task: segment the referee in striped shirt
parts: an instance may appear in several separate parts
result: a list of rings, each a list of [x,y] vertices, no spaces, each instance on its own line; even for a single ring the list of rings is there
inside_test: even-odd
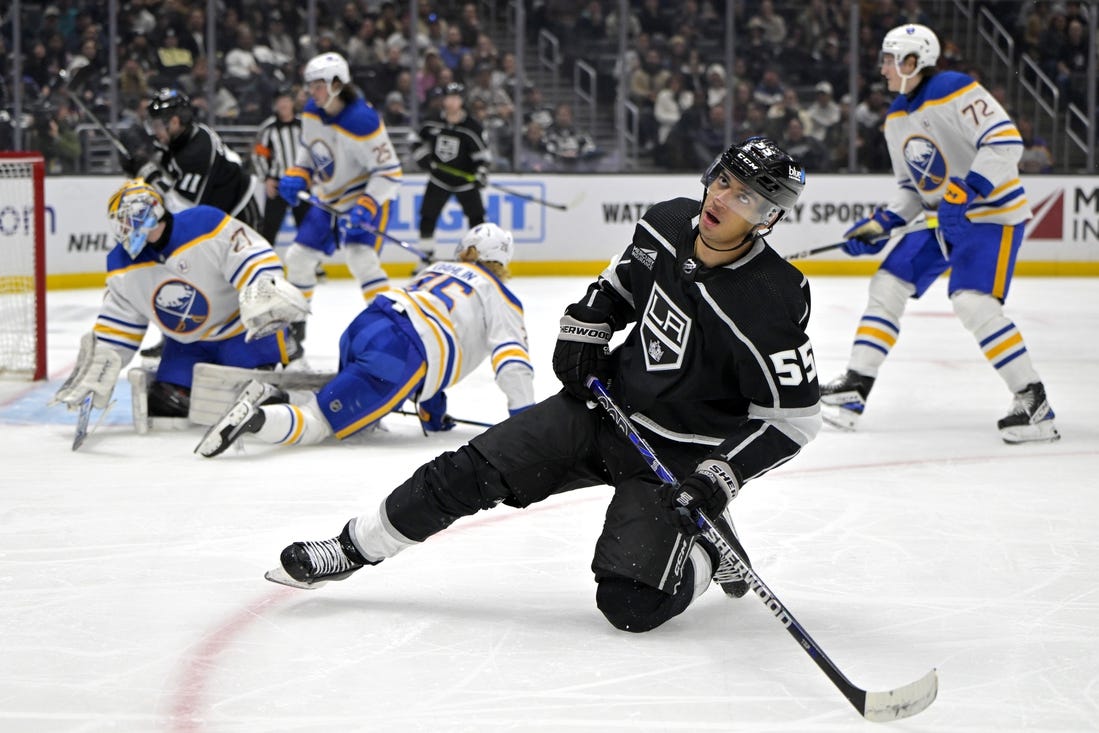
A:
[[[266,201],[260,233],[274,246],[288,206],[287,202],[278,195],[278,181],[285,169],[294,165],[297,151],[301,143],[302,121],[295,108],[294,92],[289,88],[281,88],[276,95],[273,108],[274,114],[262,122],[257,131],[257,135],[252,154],[253,171],[265,182]],[[303,201],[293,208],[294,222],[299,225],[309,205]]]

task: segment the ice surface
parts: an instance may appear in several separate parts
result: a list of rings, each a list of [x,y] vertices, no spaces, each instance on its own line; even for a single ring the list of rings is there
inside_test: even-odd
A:
[[[314,592],[281,588],[262,579],[288,541],[332,537],[349,517],[372,508],[421,462],[473,436],[471,427],[424,438],[414,418],[390,416],[387,431],[341,445],[292,449],[250,443],[213,461],[192,455],[202,430],[135,435],[129,423],[128,383],[120,384],[116,406],[77,454],[70,451],[74,416],[45,403],[72,366],[80,335],[94,322],[99,290],[49,293],[50,384],[0,384],[0,731],[848,731],[870,729],[754,595],[735,601],[713,589],[682,616],[644,636],[617,632],[598,614],[589,564],[609,492],[604,486],[573,492],[523,511],[501,508],[472,517],[398,557]],[[920,716],[889,726],[902,731],[1082,731],[1099,729],[1099,388],[1099,280],[1016,279],[1007,310],[1020,327],[1047,387],[1064,438],[1056,444],[1007,446],[993,428],[1011,397],[950,311],[942,282],[910,309],[899,344],[883,370],[858,433],[823,432],[799,457],[747,487],[733,505],[738,527],[760,575],[852,681],[872,691],[902,686],[938,667],[940,698]],[[840,373],[865,295],[866,279],[815,278],[811,333],[823,381]],[[560,311],[583,292],[587,278],[523,278],[513,284],[526,306],[539,397],[557,389],[549,362]],[[319,286],[306,348],[313,368],[334,369],[338,334],[362,304],[349,280]],[[449,392],[451,413],[492,422],[506,416],[505,400],[485,368]]]

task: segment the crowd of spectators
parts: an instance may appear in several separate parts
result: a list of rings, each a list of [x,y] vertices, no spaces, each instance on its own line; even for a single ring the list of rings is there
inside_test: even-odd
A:
[[[206,48],[206,0],[119,0],[117,85],[123,126],[141,122],[143,101],[155,88],[174,86],[190,95],[203,120],[214,125],[256,125],[269,115],[277,91],[300,90],[300,68],[314,54],[334,50],[348,57],[354,81],[393,129],[414,126],[413,101],[420,120],[438,111],[442,87],[453,80],[465,84],[467,109],[483,123],[499,170],[516,161],[520,171],[595,170],[604,154],[591,133],[576,124],[571,98],[544,100],[542,91],[529,83],[518,89],[515,55],[499,48],[476,1],[420,0],[418,18],[411,19],[406,3],[374,0],[319,0],[315,37],[307,35],[306,4],[291,0],[221,0],[214,49]],[[667,170],[700,170],[725,146],[725,94],[733,94],[733,137],[766,134],[803,159],[810,170],[847,169],[851,117],[855,122],[858,171],[887,171],[888,157],[879,128],[890,101],[878,74],[879,41],[887,30],[906,21],[935,25],[919,0],[861,0],[856,89],[850,89],[849,0],[757,0],[735,4],[736,60],[731,70],[724,67],[724,4],[705,0],[633,0],[626,18],[618,18],[618,0],[548,0],[532,2],[527,29],[531,41],[544,29],[561,41],[565,74],[579,58],[595,64],[601,84],[613,88],[621,77],[638,112],[638,148],[645,163]],[[29,2],[22,27],[24,108],[30,111],[29,146],[48,152],[51,172],[77,172],[81,145],[74,131],[81,118],[58,79],[63,70],[84,80],[79,99],[103,120],[109,117],[106,2],[95,0],[57,0],[34,13]],[[1081,3],[1013,2],[1021,48],[1034,55],[1070,100],[1080,93],[1080,68],[1085,65]],[[944,46],[940,66],[968,71],[948,31],[938,27]],[[513,151],[515,102],[524,108],[519,151]],[[0,48],[0,77],[10,81],[10,54]],[[615,53],[622,24],[629,41],[624,59]],[[0,108],[10,108],[10,89],[0,85]],[[11,33],[11,17],[4,17],[0,46]],[[409,42],[414,30],[419,53],[414,55]],[[600,95],[608,104],[615,94]]]

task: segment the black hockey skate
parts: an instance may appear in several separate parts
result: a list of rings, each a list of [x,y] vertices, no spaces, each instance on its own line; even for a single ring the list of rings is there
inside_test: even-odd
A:
[[[874,377],[865,376],[848,369],[845,374],[821,386],[822,417],[826,423],[840,429],[849,431],[854,430],[859,418],[863,413],[868,395],[875,381]]]
[[[270,581],[293,587],[307,589],[317,588],[330,581],[343,580],[364,566],[378,564],[364,558],[352,541],[350,535],[351,522],[347,523],[338,537],[322,541],[311,541],[295,542],[286,547],[280,555],[280,567],[267,572],[264,577]]]
[[[1029,385],[1019,392],[1015,393],[1009,414],[998,421],[997,426],[1004,441],[1010,444],[1029,442],[1051,442],[1061,438],[1053,422],[1055,414],[1048,402],[1043,384],[1037,381]]]
[[[714,543],[709,540],[704,531],[699,537],[699,541],[710,555],[715,567],[713,581],[720,586],[727,595],[734,598],[741,598],[747,593],[750,587],[743,574],[737,569],[732,560],[725,558]],[[730,513],[727,508],[722,514],[713,520],[714,525],[718,528],[722,536],[732,547],[739,556],[751,567],[751,562],[736,534]]]
[[[274,385],[251,380],[239,394],[235,403],[206,433],[196,448],[194,452],[205,457],[214,457],[222,453],[245,432],[257,433],[265,422],[265,417],[260,407],[265,404],[284,403],[288,401],[287,394]]]

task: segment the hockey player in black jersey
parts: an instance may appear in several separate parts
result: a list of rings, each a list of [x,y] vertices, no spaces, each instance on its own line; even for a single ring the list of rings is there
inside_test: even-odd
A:
[[[732,596],[744,595],[747,585],[678,507],[685,500],[691,515],[702,510],[735,539],[727,506],[745,484],[795,456],[820,430],[819,384],[806,328],[811,307],[807,279],[769,247],[762,236],[794,205],[805,183],[802,167],[766,138],[751,138],[724,151],[705,172],[702,202],[682,197],[653,205],[636,226],[632,241],[562,318],[552,364],[565,389],[419,468],[375,509],[349,521],[337,537],[319,542],[296,542],[283,549],[280,565],[267,578],[304,589],[345,577],[365,565],[377,563],[427,539],[461,517],[503,503],[521,508],[565,491],[604,483],[614,488],[592,564],[597,583],[596,605],[614,627],[633,632],[649,631],[682,612],[715,580]],[[592,407],[584,378],[598,375],[672,473],[687,477],[676,487],[664,486],[605,413]],[[630,326],[624,341],[611,352],[608,347],[613,333]]]
[[[456,197],[467,219],[470,230],[485,221],[485,209],[481,191],[486,185],[491,156],[481,124],[464,109],[464,85],[454,82],[446,85],[443,91],[443,109],[437,118],[427,120],[419,132],[418,141],[413,150],[413,156],[420,167],[428,171],[428,180],[421,205],[419,228],[419,248],[430,255],[434,253],[436,225],[439,217],[450,196]]]
[[[176,212],[201,204],[210,205],[231,215],[258,230],[261,225],[260,210],[254,197],[255,181],[245,168],[239,154],[227,147],[216,132],[204,124],[194,121],[194,112],[190,99],[181,91],[165,88],[153,93],[148,105],[147,131],[155,138],[155,150],[151,159],[125,161],[124,169],[132,175],[144,178],[162,192],[168,211]]]

